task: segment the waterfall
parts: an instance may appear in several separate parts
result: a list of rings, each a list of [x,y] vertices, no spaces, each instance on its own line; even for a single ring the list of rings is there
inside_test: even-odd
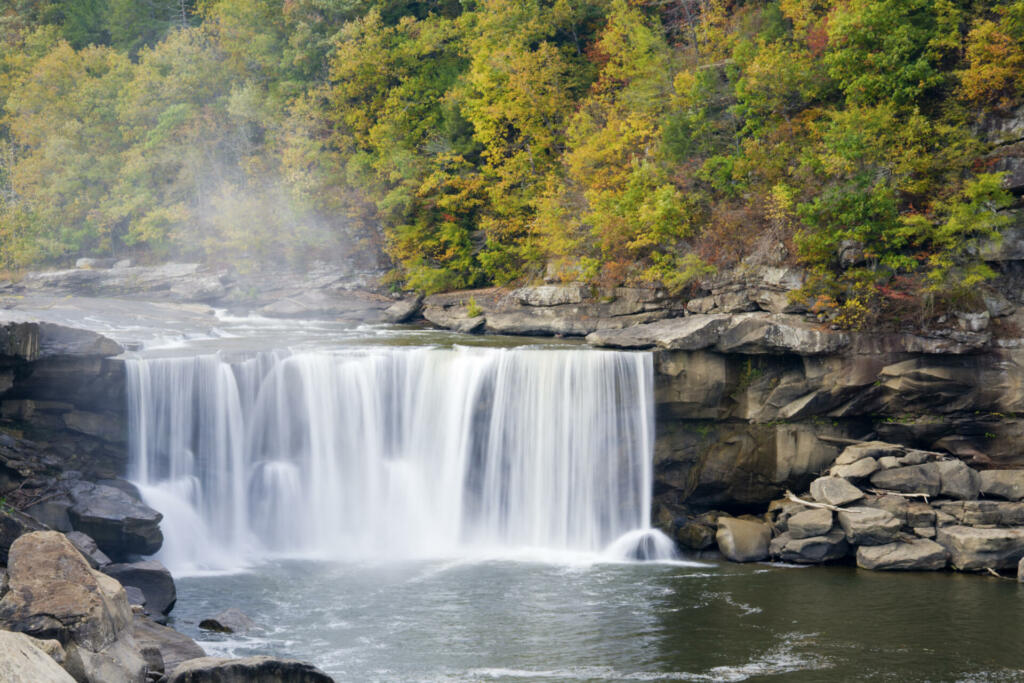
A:
[[[167,544],[160,557],[176,572],[233,567],[269,555],[345,558],[432,557],[520,549],[596,553],[624,535],[649,528],[653,447],[652,362],[649,354],[586,350],[382,347],[328,352],[264,353],[234,362],[219,355],[179,358],[136,358],[128,361],[131,476],[151,503],[164,513]],[[615,552],[633,557],[635,548]]]

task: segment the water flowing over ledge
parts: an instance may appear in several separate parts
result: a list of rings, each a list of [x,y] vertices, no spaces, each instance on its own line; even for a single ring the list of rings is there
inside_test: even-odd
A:
[[[657,559],[672,551],[651,540],[649,528],[653,446],[652,361],[649,354],[586,350],[381,348],[295,354],[267,352],[235,363],[217,355],[182,358],[140,358],[127,361],[132,473],[150,503],[165,514],[163,561],[177,573],[235,568],[267,556],[305,556],[348,559],[430,557],[521,551],[544,554],[614,552],[617,558]]]

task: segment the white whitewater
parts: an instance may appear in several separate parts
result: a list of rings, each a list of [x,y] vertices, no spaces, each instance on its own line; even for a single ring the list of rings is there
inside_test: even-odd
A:
[[[261,354],[235,363],[216,355],[182,358],[138,358],[127,363],[133,477],[150,503],[165,514],[163,561],[176,573],[235,568],[269,555],[367,559],[452,556],[519,551],[546,553],[608,553],[617,558],[657,559],[672,556],[671,542],[650,529],[653,433],[652,362],[649,354],[586,350],[463,348],[377,348],[334,352]]]

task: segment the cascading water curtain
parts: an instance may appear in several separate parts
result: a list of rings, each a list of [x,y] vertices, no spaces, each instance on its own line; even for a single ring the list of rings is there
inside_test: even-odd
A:
[[[166,515],[166,563],[183,567],[239,563],[248,555],[273,553],[341,557],[417,557],[519,548],[593,552],[630,530],[648,528],[653,444],[652,362],[649,354],[590,350],[456,349],[389,348],[296,354],[264,354],[233,364],[217,356],[130,360],[127,367],[133,476],[154,506]]]

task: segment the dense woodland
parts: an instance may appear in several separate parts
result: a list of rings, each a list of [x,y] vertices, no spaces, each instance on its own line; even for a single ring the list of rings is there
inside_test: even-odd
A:
[[[741,262],[800,262],[813,272],[806,294],[843,324],[858,326],[870,311],[906,302],[967,301],[991,273],[978,256],[977,242],[997,236],[1012,198],[986,169],[976,125],[981,113],[1010,109],[1024,102],[1024,1],[910,0],[6,0],[0,23],[0,257],[8,269],[63,264],[80,255],[199,259],[257,269],[261,264],[388,255],[394,286],[430,292],[555,277],[601,284],[656,283],[681,293],[697,278]],[[863,246],[863,257],[843,268],[837,255],[843,242]]]

